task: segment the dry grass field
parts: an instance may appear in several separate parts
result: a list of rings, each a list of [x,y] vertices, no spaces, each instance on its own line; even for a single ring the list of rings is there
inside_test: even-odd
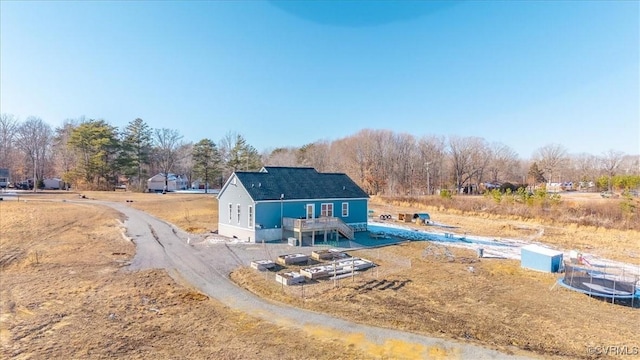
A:
[[[156,270],[130,272],[123,269],[135,252],[134,245],[122,237],[116,212],[100,207],[72,203],[32,201],[0,201],[0,359],[103,359],[110,358],[143,359],[299,359],[305,357],[323,359],[355,359],[368,357],[341,343],[315,338],[273,325],[233,311],[187,286],[175,283],[164,271]],[[150,202],[159,201],[160,208],[168,207],[181,208],[189,199],[158,197],[142,206],[152,206]],[[183,210],[180,216],[190,217],[200,211],[195,209],[187,215]],[[182,219],[184,224],[194,224],[193,220]],[[195,200],[206,204],[210,198]]]
[[[537,219],[527,219],[515,216],[498,215],[486,212],[466,213],[458,209],[402,203],[389,204],[380,198],[375,197],[370,200],[370,208],[374,210],[376,214],[387,213],[397,216],[397,213],[423,211],[429,212],[434,221],[455,227],[446,231],[459,234],[467,233],[481,236],[522,239],[539,242],[563,249],[575,249],[585,253],[591,253],[609,259],[640,265],[640,230],[624,230],[584,225],[579,225],[571,221],[565,222],[560,219],[553,221]],[[587,196],[576,194],[564,204],[568,209],[572,208],[576,202],[593,202],[597,204],[611,202],[611,199],[601,199],[598,194],[591,194]]]
[[[117,213],[87,204],[31,201],[26,202],[0,201],[0,307],[0,336],[3,358],[39,358],[243,358],[366,358],[343,344],[315,339],[235,313],[188,287],[174,282],[164,271],[126,272],[122,267],[134,256],[134,246],[121,237]],[[546,358],[589,358],[587,346],[640,346],[638,309],[607,303],[554,286],[557,276],[522,270],[517,261],[497,259],[477,259],[472,251],[450,248],[454,260],[427,253],[428,242],[415,242],[402,245],[352,253],[376,261],[383,275],[377,277],[373,271],[361,278],[342,280],[337,287],[328,286],[301,299],[250,269],[241,269],[231,274],[234,280],[254,293],[273,300],[328,313],[359,322],[470,342],[512,353],[532,352]],[[476,216],[461,215],[452,209],[428,209],[435,221],[455,226],[454,232],[480,235],[529,239],[569,249],[575,248],[625,262],[640,264],[640,235],[634,230],[623,231],[519,219],[485,214]],[[166,195],[108,192],[86,192],[86,198],[121,202],[132,200],[130,206],[147,211],[192,232],[205,233],[216,229],[217,203],[213,195],[173,194]],[[372,208],[377,212],[395,213],[418,210],[401,204],[389,205],[372,198]],[[33,197],[82,201],[79,194],[60,192]],[[407,259],[412,266],[394,272],[383,271],[395,265],[388,258]]]
[[[519,353],[523,350],[535,352],[545,358],[554,357],[572,359],[589,358],[588,347],[604,345],[640,346],[638,327],[640,316],[639,309],[607,303],[554,285],[557,279],[555,275],[523,270],[518,261],[499,259],[477,259],[473,251],[453,248],[448,249],[454,256],[453,260],[442,255],[445,250],[426,253],[429,242],[414,242],[381,249],[361,250],[349,254],[372,260],[381,266],[361,277],[342,279],[334,289],[330,280],[318,285],[309,285],[303,301],[299,296],[283,290],[280,285],[251,269],[242,269],[231,274],[234,281],[255,293],[274,300],[317,311],[329,313],[361,323],[410,331],[438,337],[456,339],[494,348],[506,353]],[[389,275],[376,276],[376,271],[385,272],[395,265],[384,261],[390,256],[411,259],[411,267]],[[313,286],[322,286],[324,290],[320,292],[311,291]]]

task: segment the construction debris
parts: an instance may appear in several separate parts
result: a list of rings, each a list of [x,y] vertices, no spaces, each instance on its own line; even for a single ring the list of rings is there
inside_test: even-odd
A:
[[[287,286],[302,283],[306,280],[305,279],[299,272],[288,272],[280,274],[276,274],[276,282]]]
[[[269,269],[271,269],[275,267],[275,263],[273,261],[269,260],[256,260],[251,262],[250,266],[254,269],[261,271],[265,271]]]
[[[352,258],[335,261],[332,263],[300,269],[300,274],[310,279],[318,279],[332,276],[337,278],[342,275],[349,274],[369,268],[374,266],[375,264],[367,259],[355,258]]]
[[[321,250],[317,250],[313,251],[311,255],[312,259],[317,260],[332,260],[341,259],[347,257],[348,257],[348,255],[336,249],[325,249]]]
[[[276,262],[281,265],[288,265],[302,263],[306,263],[308,260],[308,255],[297,253],[299,254],[290,254],[282,255],[278,256]]]

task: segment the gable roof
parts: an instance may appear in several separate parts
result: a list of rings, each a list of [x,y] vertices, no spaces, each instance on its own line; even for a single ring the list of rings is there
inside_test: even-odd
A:
[[[148,179],[148,181],[160,181],[158,180],[164,181],[165,177],[164,173],[159,173]],[[180,176],[172,173],[168,173],[168,181],[185,180],[187,180],[186,179]]]
[[[264,167],[260,172],[236,172],[235,176],[244,186],[251,197],[254,201],[275,200],[280,200],[282,193],[285,200],[304,199],[368,198],[368,194],[344,173],[319,173],[314,168],[306,167]]]

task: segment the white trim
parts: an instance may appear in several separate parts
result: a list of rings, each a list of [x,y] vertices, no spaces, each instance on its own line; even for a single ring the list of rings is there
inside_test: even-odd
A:
[[[349,217],[349,202],[342,202],[341,209],[341,217]],[[345,204],[346,206],[346,216],[345,213]]]
[[[233,205],[230,201],[228,204],[229,215],[228,216],[228,223],[231,224],[232,222]]]
[[[241,204],[237,204],[236,209],[237,207],[237,224],[240,225],[241,223]]]
[[[315,204],[313,203],[307,203],[305,207],[306,211],[305,214],[306,219],[310,219],[309,216],[309,207],[313,208],[312,209],[311,214],[311,218],[315,218]]]
[[[558,256],[563,255],[563,252],[558,251],[547,247],[540,246],[536,244],[529,244],[531,245],[524,246],[520,249],[527,251],[547,256],[555,257]]]
[[[329,217],[333,217],[335,213],[334,210],[334,206],[333,202],[328,202],[330,203],[321,203],[321,209],[320,216],[322,217],[324,216]],[[323,207],[325,207],[325,212],[324,210],[323,212]]]
[[[270,200],[263,200],[253,201],[257,204],[258,203],[266,203],[275,202],[280,203],[281,201],[288,202],[315,202],[338,201],[343,201],[364,200],[369,201],[369,198],[342,198],[328,199],[324,198],[320,199],[286,199],[286,198],[282,200],[278,199]]]
[[[252,205],[248,205],[248,215],[247,213],[248,219],[248,226],[249,228],[253,228],[254,226],[254,214],[253,207]]]

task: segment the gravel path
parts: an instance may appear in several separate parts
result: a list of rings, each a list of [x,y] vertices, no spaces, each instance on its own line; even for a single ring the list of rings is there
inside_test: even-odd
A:
[[[371,355],[383,358],[405,358],[520,359],[524,358],[500,353],[496,351],[469,344],[424,336],[406,332],[358,324],[323,314],[270,302],[254,295],[239,287],[228,279],[229,271],[242,265],[248,265],[249,259],[265,258],[265,253],[279,253],[278,248],[267,249],[260,244],[229,245],[225,244],[207,244],[207,246],[194,246],[190,235],[159,219],[121,203],[94,201],[94,203],[109,206],[125,214],[127,218],[124,224],[127,230],[127,235],[135,242],[137,249],[129,269],[136,270],[150,268],[166,269],[175,280],[190,284],[209,296],[218,300],[233,309],[282,326],[298,328],[314,336],[341,340],[359,347]],[[310,251],[309,247],[303,250]]]

